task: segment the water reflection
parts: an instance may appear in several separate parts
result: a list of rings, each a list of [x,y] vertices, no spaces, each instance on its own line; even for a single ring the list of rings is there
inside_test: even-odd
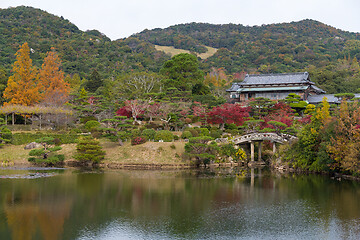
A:
[[[1,179],[0,184],[0,198],[2,202],[0,209],[0,239],[116,239],[120,237],[124,239],[150,238],[155,239],[203,239],[207,238],[228,239],[256,239],[260,238],[271,239],[303,239],[358,239],[360,235],[360,204],[357,200],[360,196],[359,182],[340,182],[321,176],[299,176],[295,175],[281,176],[272,175],[265,169],[214,169],[207,171],[184,171],[178,172],[134,171],[80,172],[66,171],[54,177],[39,179]]]

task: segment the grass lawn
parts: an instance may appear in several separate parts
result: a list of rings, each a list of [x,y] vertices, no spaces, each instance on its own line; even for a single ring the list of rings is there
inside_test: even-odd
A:
[[[123,145],[125,146],[120,146],[116,143],[108,142],[103,142],[102,144],[106,153],[105,161],[120,163],[143,164],[183,164],[185,163],[181,160],[181,156],[184,152],[184,148],[185,142],[147,142],[143,144],[139,145],[133,146],[128,142]]]
[[[119,146],[117,143],[101,140],[101,144],[106,152],[105,163],[134,164],[176,164],[181,165],[186,164],[182,161],[181,156],[184,151],[185,142],[147,142],[143,144],[134,146],[127,142],[123,146]],[[0,163],[7,161],[13,162],[16,165],[27,165],[31,164],[27,160],[29,156],[29,150],[25,150],[23,145],[5,145],[0,151]],[[56,153],[65,155],[65,160],[73,160],[72,156],[73,156],[76,150],[76,144],[65,144],[61,145],[62,149]]]
[[[26,150],[24,149],[24,145],[4,145],[0,150],[0,163],[2,164],[8,161],[17,165],[27,165],[28,163],[27,158],[28,160],[29,155],[28,155],[30,150]]]

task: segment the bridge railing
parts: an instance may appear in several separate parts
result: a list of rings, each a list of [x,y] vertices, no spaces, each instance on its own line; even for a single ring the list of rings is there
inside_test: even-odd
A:
[[[234,139],[230,140],[236,144],[239,144],[243,142],[259,141],[268,140],[277,142],[282,143],[287,142],[289,138],[289,140],[295,139],[297,137],[290,135],[286,134],[282,135],[279,135],[275,133],[251,133],[253,134],[248,134],[236,137]]]

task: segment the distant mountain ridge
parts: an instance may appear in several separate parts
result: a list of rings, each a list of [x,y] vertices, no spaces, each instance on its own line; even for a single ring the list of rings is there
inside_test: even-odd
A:
[[[297,22],[265,25],[250,27],[239,24],[224,24],[218,25],[203,23],[197,23],[181,24],[162,29],[145,30],[131,36],[157,45],[168,46],[172,46],[200,53],[205,51],[204,46],[209,46],[214,48],[223,49],[204,62],[209,66],[225,67],[229,72],[250,71],[261,71],[260,67],[269,72],[276,72],[293,71],[297,69],[303,69],[309,65],[313,65],[319,67],[346,55],[346,43],[350,40],[360,40],[360,34],[340,30],[317,21],[307,19]]]
[[[212,68],[224,68],[228,75],[245,71],[251,73],[266,73],[293,72],[305,69],[309,67],[323,67],[345,57],[356,57],[360,60],[360,34],[340,30],[317,21],[307,19],[297,22],[274,24],[250,27],[239,24],[225,24],[219,25],[204,23],[197,23],[181,24],[162,29],[145,30],[130,37],[113,41],[97,30],[82,31],[76,26],[64,18],[56,16],[39,9],[21,6],[16,8],[0,9],[0,30],[2,34],[0,40],[0,66],[10,71],[11,65],[15,60],[15,53],[20,45],[26,41],[32,49],[31,57],[35,66],[41,66],[42,60],[51,47],[55,47],[63,61],[64,71],[69,74],[79,73],[83,77],[90,73],[93,69],[97,69],[104,78],[130,71],[151,71],[158,72],[165,61],[170,59],[170,55],[156,49],[155,45],[172,47],[187,50],[196,53],[203,53],[207,51],[206,46],[218,49],[215,54],[201,61],[201,67],[206,73]]]
[[[69,74],[78,73],[84,78],[91,73],[93,69],[97,69],[103,77],[108,77],[116,73],[126,72],[132,70],[140,70],[159,71],[164,61],[168,60],[170,57],[164,53],[156,50],[154,45],[134,38],[130,38],[112,41],[103,34],[96,30],[92,30],[83,32],[75,25],[61,17],[56,16],[39,9],[21,6],[16,8],[0,9],[0,30],[1,34],[0,43],[0,66],[8,70],[11,69],[11,65],[15,60],[14,54],[24,42],[27,42],[32,50],[31,57],[35,66],[41,66],[44,57],[51,47],[55,47],[63,62],[64,71]]]

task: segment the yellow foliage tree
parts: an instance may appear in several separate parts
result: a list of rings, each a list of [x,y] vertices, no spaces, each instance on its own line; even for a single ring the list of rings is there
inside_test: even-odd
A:
[[[41,100],[44,100],[49,103],[50,102],[55,105],[62,104],[67,99],[70,89],[69,83],[65,82],[64,72],[60,69],[61,65],[61,61],[54,49],[53,47],[47,54],[45,58],[41,68],[39,72],[39,84],[40,96]]]
[[[316,118],[321,121],[321,122],[324,126],[326,122],[327,123],[330,118],[330,105],[327,100],[327,97],[324,97],[322,101],[322,107],[317,109],[316,114]]]
[[[331,144],[327,148],[329,153],[331,157],[335,162],[333,165],[334,168],[340,168],[349,171],[354,174],[360,174],[360,128],[359,130],[360,122],[360,107],[359,102],[350,103],[346,101],[342,101],[340,108],[337,112],[337,117],[336,115],[335,122],[334,135],[331,139]]]
[[[30,58],[30,50],[28,44],[25,42],[17,52],[16,54],[16,60],[13,65],[13,75],[9,77],[7,86],[3,94],[4,98],[8,101],[4,104],[17,104],[22,105],[29,106],[33,105],[39,101],[39,90],[37,84],[37,72],[36,68],[32,66],[32,61]]]

